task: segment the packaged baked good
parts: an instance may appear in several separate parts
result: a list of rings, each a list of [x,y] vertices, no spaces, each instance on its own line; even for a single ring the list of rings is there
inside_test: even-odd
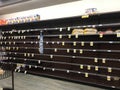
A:
[[[88,28],[84,29],[84,34],[97,34],[97,29],[93,28]]]
[[[120,29],[119,29],[114,32],[116,33],[120,33]]]
[[[105,31],[105,34],[113,34],[113,31],[112,30],[109,30]]]
[[[108,28],[105,32],[105,34],[113,34],[114,33],[111,28]]]
[[[83,29],[73,29],[72,34],[73,35],[79,34],[82,35],[84,31]]]

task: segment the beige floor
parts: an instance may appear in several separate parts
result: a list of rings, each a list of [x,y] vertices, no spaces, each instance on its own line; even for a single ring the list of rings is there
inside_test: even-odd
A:
[[[83,85],[76,83],[66,81],[54,79],[43,77],[31,75],[27,74],[27,75],[20,73],[15,73],[15,90],[106,90],[104,89],[95,87],[84,85]],[[11,87],[11,77],[9,77],[9,78],[1,80],[0,81],[0,87]]]

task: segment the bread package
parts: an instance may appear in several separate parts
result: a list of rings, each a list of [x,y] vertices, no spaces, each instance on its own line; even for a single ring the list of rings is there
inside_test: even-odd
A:
[[[112,30],[109,30],[105,31],[105,34],[113,34],[113,31]]]
[[[73,29],[72,34],[73,35],[79,34],[82,35],[84,31],[83,29]]]
[[[120,33],[120,29],[119,29],[114,32],[116,33]]]
[[[85,30],[84,28],[84,32],[85,36],[87,34],[97,34],[97,29],[93,28],[86,28]]]

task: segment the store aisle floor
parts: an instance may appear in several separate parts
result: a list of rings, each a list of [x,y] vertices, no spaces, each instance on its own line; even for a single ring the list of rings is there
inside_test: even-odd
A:
[[[15,90],[106,90],[104,89],[95,87],[84,85],[79,84],[66,81],[54,79],[43,77],[31,75],[27,74],[27,75],[20,73],[15,73]],[[9,78],[1,80],[0,81],[0,87],[11,87],[11,77],[9,77]]]

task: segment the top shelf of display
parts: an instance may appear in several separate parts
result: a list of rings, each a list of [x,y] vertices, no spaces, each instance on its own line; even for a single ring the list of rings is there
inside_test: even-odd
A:
[[[21,19],[17,18],[11,20],[13,21],[9,21],[8,19],[8,23],[5,22],[3,19],[3,22],[7,24],[0,25],[0,28],[3,29],[28,29],[32,28],[30,29],[41,28],[49,28],[49,27],[51,28],[55,26],[58,27],[70,26],[72,28],[88,28],[86,27],[91,28],[106,27],[112,27],[116,26],[114,27],[118,26],[119,28],[120,24],[120,22],[119,15],[120,17],[120,12],[114,12],[110,13],[106,13],[87,15],[80,16],[70,17],[64,18],[45,20],[40,20],[40,15],[36,15],[33,20],[31,17],[25,18],[26,17],[22,18],[19,18]]]
[[[25,17],[20,17],[8,19],[1,19],[0,22],[0,26],[6,25],[10,25],[19,24],[33,22],[40,21],[40,15],[36,14],[38,15],[29,16]]]

